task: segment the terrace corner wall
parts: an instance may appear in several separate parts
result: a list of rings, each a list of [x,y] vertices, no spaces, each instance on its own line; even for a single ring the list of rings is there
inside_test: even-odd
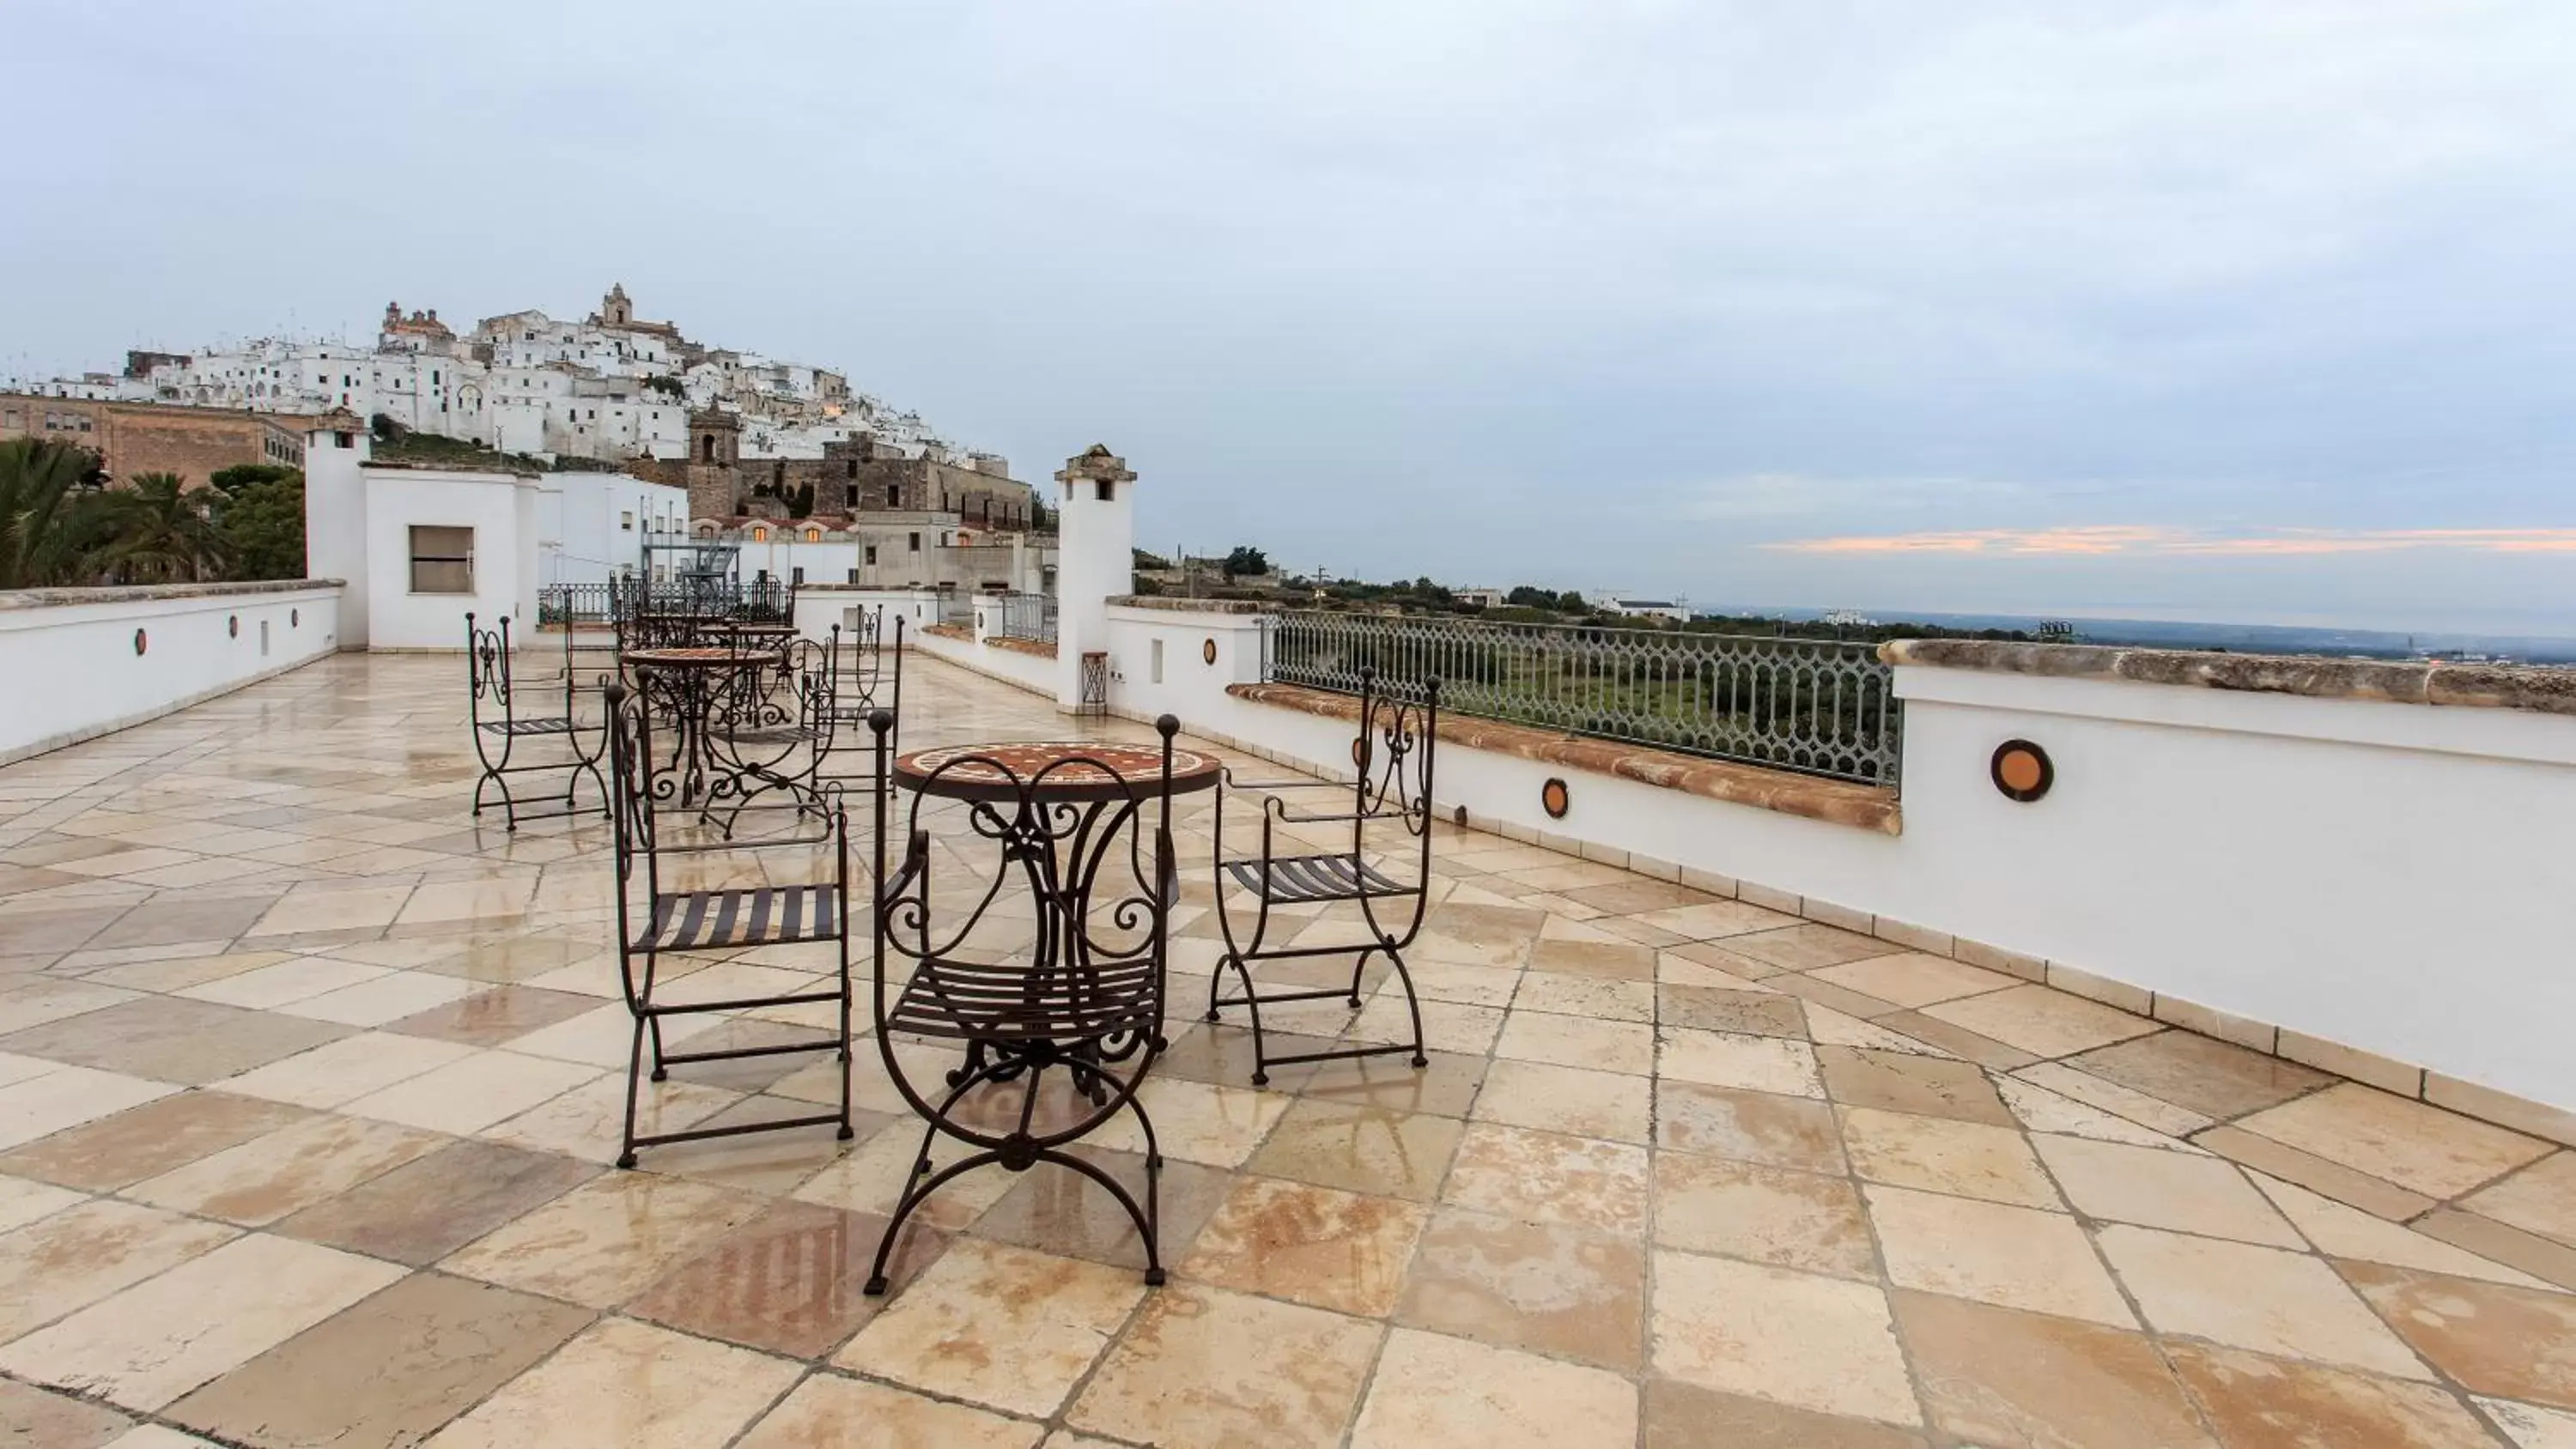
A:
[[[141,723],[309,662],[339,648],[339,606],[344,586],[337,579],[294,582],[41,590],[0,593],[0,676],[16,682],[0,715],[0,765]]]

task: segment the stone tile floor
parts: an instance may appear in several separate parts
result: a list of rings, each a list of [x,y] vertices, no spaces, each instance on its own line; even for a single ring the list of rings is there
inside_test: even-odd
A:
[[[882,1305],[857,1293],[916,1131],[863,1050],[857,1143],[820,1130],[648,1151],[641,1171],[611,1171],[627,1027],[613,987],[605,827],[473,828],[457,666],[443,659],[343,657],[102,740],[0,770],[0,1443],[40,1445],[1054,1445],[2233,1446],[2576,1446],[2576,1154],[2028,983],[1487,836],[1441,834],[1437,908],[1414,954],[1435,1063],[1288,1069],[1255,1091],[1242,1032],[1191,1023],[1148,1092],[1166,1147],[1167,1288],[1142,1287],[1135,1244],[1106,1198],[1064,1172],[972,1175],[933,1202]],[[682,1071],[651,1104],[662,1124],[784,1115],[834,1095],[833,1068],[790,1057]],[[937,664],[915,663],[906,742],[1060,736],[1068,726],[1027,696]],[[1367,1007],[1296,1006],[1272,1019],[1308,1036],[1387,1040],[1402,1017],[1381,976]],[[799,979],[812,958],[756,951],[702,966],[719,990]],[[1214,952],[1202,889],[1184,910],[1177,991],[1186,1006]],[[1135,1144],[1105,1134],[1090,1152],[1132,1178]],[[706,1027],[748,1043],[789,1024],[748,1018]],[[1206,857],[1204,800],[1187,845]]]

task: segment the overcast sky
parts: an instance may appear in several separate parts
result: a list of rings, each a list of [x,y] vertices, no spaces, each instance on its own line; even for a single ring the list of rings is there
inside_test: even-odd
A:
[[[114,367],[123,351],[286,330],[367,332],[389,298],[459,322],[524,307],[580,316],[612,279],[695,338],[828,365],[1035,480],[1096,440],[1139,470],[1143,542],[1212,551],[1240,541],[1347,574],[1674,592],[1712,603],[2121,614],[2576,633],[2576,27],[2565,0],[1654,2],[1101,3],[304,5],[22,0],[8,7],[16,163],[0,213],[0,372]]]

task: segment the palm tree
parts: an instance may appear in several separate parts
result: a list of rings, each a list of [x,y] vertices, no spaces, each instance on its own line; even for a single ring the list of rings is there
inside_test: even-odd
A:
[[[228,545],[201,501],[185,491],[184,481],[175,474],[157,472],[134,475],[127,488],[108,496],[115,533],[105,556],[123,577],[134,582],[193,582],[218,572]]]
[[[102,492],[90,484],[97,460],[87,450],[53,440],[26,438],[0,442],[0,590],[94,581],[99,571],[100,553],[109,536],[109,507]]]

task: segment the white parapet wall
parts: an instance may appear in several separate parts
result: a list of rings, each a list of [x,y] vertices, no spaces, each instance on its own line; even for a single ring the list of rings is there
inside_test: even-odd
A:
[[[57,589],[0,593],[0,677],[15,681],[0,715],[0,764],[138,724],[337,651],[340,581],[306,580],[294,582]]]
[[[2564,908],[2576,870],[2576,674],[1963,643],[1889,646],[1905,711],[1901,801],[1889,793],[1587,741],[1532,752],[1495,743],[1514,732],[1454,719],[1439,758],[1439,804],[1482,827],[2042,979],[2183,1025],[2566,1140],[2576,1132],[2576,986]],[[1348,772],[1349,721],[1262,699],[1259,617],[1156,599],[1107,606],[1112,710],[1135,719],[1171,711],[1192,731],[1325,773]],[[2038,744],[2053,764],[2052,788],[2038,800],[2013,800],[1994,781],[1994,753],[2010,740]],[[1047,674],[1011,667],[989,643],[933,639],[934,652],[1045,693]],[[1545,812],[1548,781],[1564,782],[1561,817]]]

